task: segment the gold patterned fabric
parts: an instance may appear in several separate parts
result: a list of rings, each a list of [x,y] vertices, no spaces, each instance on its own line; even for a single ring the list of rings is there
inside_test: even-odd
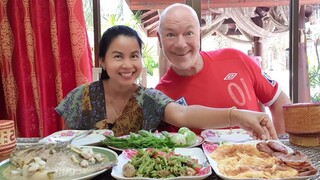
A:
[[[43,1],[19,0],[4,0],[0,2],[0,69],[2,86],[3,90],[0,96],[0,111],[6,113],[0,113],[0,118],[13,119],[15,122],[16,133],[18,137],[41,137],[49,135],[64,128],[64,123],[54,110],[56,106],[69,91],[80,85],[92,81],[92,59],[83,15],[82,0],[53,1],[55,0]]]
[[[95,127],[98,129],[111,129],[114,133],[115,136],[119,136],[124,135],[129,133],[127,132],[136,132],[142,128],[142,113],[141,109],[134,98],[130,98],[129,102],[128,103],[124,109],[121,115],[116,121],[114,125],[113,124],[111,128],[108,127],[108,123],[105,119],[100,121],[96,123]]]

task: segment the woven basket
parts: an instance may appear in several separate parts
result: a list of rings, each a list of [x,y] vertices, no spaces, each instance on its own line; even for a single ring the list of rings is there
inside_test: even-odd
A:
[[[14,125],[14,121],[10,120],[0,120],[0,160],[3,159],[7,158],[10,154],[15,148],[16,144],[15,131]]]
[[[320,132],[320,103],[295,103],[297,104],[284,105],[283,108],[284,117],[285,125],[285,131],[290,134],[302,135],[311,134],[319,134]]]

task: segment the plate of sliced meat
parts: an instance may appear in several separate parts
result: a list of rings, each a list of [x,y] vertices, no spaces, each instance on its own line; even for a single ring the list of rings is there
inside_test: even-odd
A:
[[[242,143],[227,143],[219,145],[207,142],[202,144],[204,152],[208,159],[213,169],[220,178],[229,180],[234,179],[251,180],[266,179],[296,180],[305,179],[309,179],[317,174],[317,170],[311,163],[306,155],[299,151],[294,151],[279,141],[275,140],[265,141],[249,141]]]

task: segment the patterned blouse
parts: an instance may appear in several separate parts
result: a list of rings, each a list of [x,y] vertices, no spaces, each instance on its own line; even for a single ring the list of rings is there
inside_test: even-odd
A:
[[[74,129],[110,129],[114,132],[115,136],[120,136],[128,134],[131,132],[136,132],[141,129],[150,130],[155,130],[159,124],[164,118],[164,110],[167,104],[174,101],[160,91],[152,88],[147,88],[140,86],[131,96],[122,113],[112,126],[106,121],[107,114],[105,106],[105,97],[103,84],[101,80],[95,82],[84,84],[79,86],[70,92],[64,99],[55,109],[60,115],[64,117],[67,128]]]

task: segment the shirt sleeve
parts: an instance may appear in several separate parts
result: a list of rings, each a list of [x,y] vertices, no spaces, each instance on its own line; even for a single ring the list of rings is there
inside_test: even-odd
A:
[[[155,130],[161,121],[164,120],[164,110],[167,104],[175,101],[173,100],[160,91],[152,88],[146,88],[144,94],[142,107],[143,113],[143,124],[142,128],[146,130]]]
[[[281,89],[278,83],[273,79],[264,71],[248,56],[244,54],[242,56],[243,61],[251,72],[253,77],[252,79],[256,95],[260,102],[266,106],[269,106],[273,104],[280,94],[281,90]]]
[[[82,129],[79,127],[77,127],[77,124],[81,124],[79,122],[81,121],[82,117],[81,109],[82,105],[82,98],[84,90],[85,89],[83,85],[76,88],[70,92],[68,94],[55,109],[57,113],[63,117],[65,121],[67,128],[74,129]]]

